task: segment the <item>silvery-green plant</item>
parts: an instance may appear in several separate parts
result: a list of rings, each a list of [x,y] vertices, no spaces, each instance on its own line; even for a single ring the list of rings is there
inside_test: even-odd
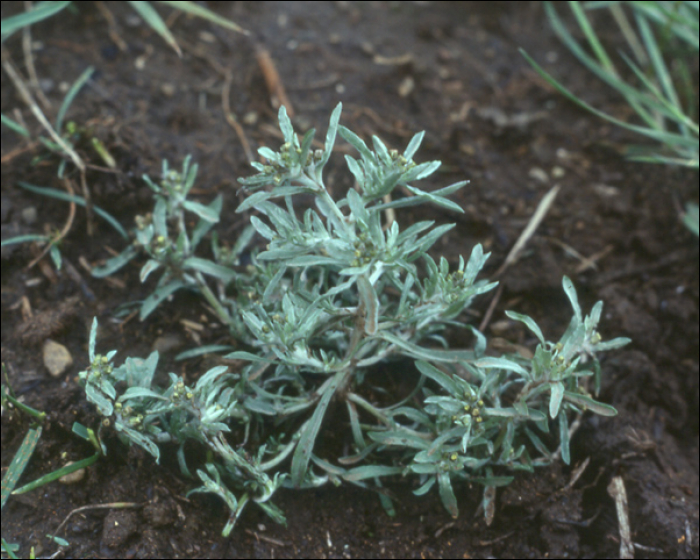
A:
[[[597,331],[602,302],[584,319],[571,280],[564,278],[564,289],[575,311],[569,327],[558,343],[547,342],[534,320],[512,312],[509,317],[524,323],[540,341],[533,359],[487,356],[485,336],[461,320],[472,299],[497,285],[477,278],[488,257],[479,244],[452,270],[444,257],[436,263],[427,250],[453,226],[421,221],[403,230],[384,211],[428,202],[459,211],[460,207],[445,197],[465,185],[465,181],[427,193],[412,184],[436,172],[440,162],[417,163],[412,160],[424,135],[417,133],[403,153],[389,149],[375,136],[371,147],[340,123],[341,105],[333,111],[323,150],[312,150],[313,130],[298,138],[283,107],[278,114],[285,141],[279,151],[259,149],[267,163],[253,163],[258,173],[241,181],[250,194],[237,211],[257,210],[246,233],[229,250],[212,234],[210,259],[197,255],[202,240],[219,219],[222,199],[203,205],[187,200],[197,169],[186,161],[181,173],[164,166],[160,186],[147,179],[157,200],[151,217],[138,217],[135,243],[95,272],[108,275],[143,251],[149,256],[140,277],[163,270],[154,293],[141,303],[143,319],[172,292],[182,288],[198,289],[246,349],[226,355],[249,363],[235,374],[221,366],[204,373],[192,388],[172,373],[167,389],[152,385],[158,354],[144,361],[128,358],[121,367],[113,366],[114,351],[99,357],[95,352],[96,322],[90,338],[90,368],[81,374],[88,398],[124,438],[143,447],[158,460],[160,444],[178,443],[181,470],[189,475],[183,443],[194,439],[210,451],[205,468],[196,471],[204,486],[195,490],[218,494],[232,510],[224,531],[227,535],[247,503],[256,503],[278,522],[285,517],[269,500],[280,486],[303,488],[345,482],[377,490],[388,513],[394,509],[381,484],[384,477],[414,475],[421,495],[437,484],[443,503],[454,517],[458,511],[452,481],[469,480],[485,485],[484,501],[491,506],[495,487],[510,482],[509,471],[547,464],[557,451],[569,462],[569,412],[591,411],[609,416],[616,410],[593,399],[601,384],[596,353],[624,345],[627,338],[603,343]],[[337,201],[324,183],[323,170],[331,155],[337,133],[357,150],[360,158],[344,157],[356,185]],[[415,387],[399,397],[384,389],[381,367],[399,360],[415,361]],[[328,410],[334,401],[347,413],[347,421],[335,418],[333,427],[347,426],[347,453],[342,457],[325,457],[319,439],[329,431]],[[443,335],[447,327],[466,327],[475,342],[471,348],[450,349]],[[252,249],[250,266],[235,266],[256,232],[268,242],[264,250]],[[302,196],[314,204],[301,211],[295,204]],[[187,212],[199,218],[189,232]],[[551,423],[558,427],[558,437],[547,436]],[[411,196],[399,196],[397,186]]]
[[[158,305],[179,289],[197,289],[213,307],[225,323],[229,324],[234,333],[243,336],[237,315],[231,316],[226,308],[226,298],[215,295],[205,277],[213,278],[220,290],[240,276],[232,267],[250,239],[253,230],[244,233],[232,250],[223,250],[217,246],[215,235],[212,242],[215,257],[214,261],[196,256],[199,244],[219,220],[222,204],[222,197],[218,195],[208,206],[187,199],[190,190],[194,184],[198,169],[196,164],[190,166],[190,158],[186,157],[180,172],[170,169],[168,162],[164,160],[160,184],[153,183],[146,175],[143,179],[154,192],[155,204],[153,212],[143,216],[137,215],[135,219],[134,242],[124,251],[101,267],[94,268],[92,274],[96,277],[109,276],[143,252],[149,257],[141,270],[140,278],[143,283],[155,271],[162,272],[155,291],[140,305],[140,316],[142,320],[148,317]],[[194,228],[187,228],[187,214],[195,214],[197,222]],[[218,294],[223,297],[223,290]]]
[[[275,506],[265,503],[284,480],[285,475],[277,472],[271,479],[260,467],[260,460],[265,452],[265,445],[259,447],[257,459],[252,459],[243,452],[232,447],[224,438],[224,434],[231,431],[231,424],[250,426],[251,414],[238,400],[247,395],[246,384],[239,375],[228,373],[226,366],[215,367],[201,376],[193,387],[187,386],[176,374],[170,373],[170,385],[164,389],[152,386],[159,357],[155,351],[145,360],[128,357],[120,367],[113,366],[114,350],[102,355],[95,352],[97,323],[94,319],[89,342],[90,366],[78,375],[85,385],[87,399],[96,405],[98,411],[105,419],[100,428],[113,427],[123,439],[140,445],[160,462],[160,445],[166,443],[179,444],[178,459],[183,473],[190,476],[184,453],[184,445],[189,439],[199,442],[218,458],[206,464],[206,472],[198,469],[197,474],[205,485],[191,492],[207,491],[220,495],[231,509],[231,518],[224,531],[227,535],[246,504],[252,499],[277,521],[281,522],[285,519]],[[243,490],[238,498],[221,482],[221,473],[237,489]]]

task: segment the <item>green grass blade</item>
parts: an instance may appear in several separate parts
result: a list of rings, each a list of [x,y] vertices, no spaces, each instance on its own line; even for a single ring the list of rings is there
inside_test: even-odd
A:
[[[644,16],[658,25],[666,28],[678,38],[686,43],[696,51],[700,48],[700,40],[698,34],[700,27],[698,15],[698,2],[672,2],[673,9],[669,10],[664,6],[665,2],[630,2],[635,12],[644,14]]]
[[[697,140],[685,138],[681,135],[640,126],[627,123],[609,115],[597,109],[583,101],[559,83],[536,63],[523,49],[519,49],[521,53],[542,77],[559,92],[570,100],[601,118],[627,129],[651,138],[663,144],[670,145],[677,145],[689,148],[694,148],[697,144]]]
[[[31,428],[27,433],[19,449],[15,455],[9,467],[2,479],[0,510],[4,506],[9,496],[13,491],[35,449],[42,432],[42,426],[35,428]]]
[[[55,124],[55,130],[60,133],[62,128],[63,120],[67,111],[77,94],[90,77],[94,71],[94,67],[88,67],[73,84],[67,93],[58,112]]]
[[[637,150],[632,147],[627,150],[627,157],[632,161],[678,166],[695,168],[699,168],[699,157],[679,158],[668,157],[657,154],[646,154],[647,148],[645,148],[641,155],[633,155],[636,153],[640,153],[642,150]]]
[[[673,106],[679,107],[680,103],[674,86],[666,64],[653,32],[647,20],[641,16],[637,16],[637,21],[640,31],[643,40],[658,81],[663,89],[665,96]]]
[[[671,99],[666,98],[654,83],[645,75],[643,71],[622,53],[622,56],[636,75],[646,89],[646,98],[645,102],[654,113],[657,113],[658,117],[656,129],[663,130],[664,122],[660,117],[665,117],[677,124],[685,137],[691,132],[697,136],[698,132],[698,125],[688,116],[683,111],[682,107],[676,97],[675,101]]]
[[[9,559],[17,559],[18,557],[13,553],[19,550],[19,545],[14,543],[9,543],[3,538],[1,539],[2,547],[3,551],[7,553]]]
[[[14,395],[10,387],[2,385],[2,400],[3,404],[7,401],[11,402],[16,408],[37,419],[38,422],[43,422],[46,417],[46,413],[33,408],[19,401]],[[3,372],[5,371],[3,363]]]
[[[28,235],[23,235],[4,240],[1,242],[1,246],[7,246],[9,245],[35,241],[43,241],[47,242],[50,241],[50,238],[44,235],[34,234],[26,234]]]
[[[163,20],[149,2],[143,1],[129,0],[128,2],[147,24],[156,32],[177,52],[178,56],[182,56],[181,50],[177,44],[174,37]]]
[[[686,31],[698,27],[698,3],[676,2],[670,11],[663,2],[631,2],[642,41],[637,47],[643,59],[641,63],[642,68],[649,64],[655,74],[651,78],[622,52],[621,55],[641,82],[642,88],[634,88],[621,79],[601,47],[580,2],[569,2],[570,6],[599,62],[589,55],[576,41],[559,18],[551,2],[546,2],[545,8],[553,28],[559,37],[577,58],[592,72],[620,93],[646,125],[641,127],[625,123],[591,107],[566,89],[525,55],[528,60],[544,79],[566,97],[598,116],[634,132],[647,136],[676,152],[676,157],[660,154],[649,154],[649,149],[640,150],[630,159],[697,167],[698,153],[698,124],[683,110],[672,77],[655,36],[652,22],[662,31],[666,31],[685,41]],[[621,11],[619,2],[590,2],[585,5],[586,9],[608,8]],[[667,124],[667,118],[678,127],[678,133],[666,130]],[[690,95],[690,110],[695,111],[696,102],[694,93]],[[634,35],[630,28],[628,34]],[[635,35],[635,43],[639,43]]]
[[[569,4],[573,12],[580,27],[587,39],[591,48],[598,59],[603,68],[612,73],[617,74],[613,63],[603,46],[600,42],[582,7],[578,1],[571,1]],[[551,18],[556,12],[550,2],[546,2],[545,6]]]
[[[697,204],[687,203],[686,206],[686,212],[683,218],[684,225],[693,232],[696,236],[700,236],[700,213],[699,208]]]
[[[31,137],[29,131],[18,123],[3,114],[0,115],[2,124],[6,126],[17,133],[27,138]]]
[[[98,452],[87,458],[63,467],[45,475],[34,481],[23,486],[12,492],[13,495],[23,494],[56,480],[64,476],[80,469],[91,465],[99,459],[100,453]]]
[[[648,56],[639,38],[634,30],[628,17],[625,11],[620,3],[610,3],[610,12],[618,25],[622,34],[634,55],[640,65],[645,66],[648,64]]]
[[[223,17],[202,6],[190,1],[170,1],[160,0],[159,3],[168,5],[179,10],[212,22],[218,25],[246,35],[250,35],[250,32],[242,28],[234,22]]]
[[[609,85],[621,93],[644,121],[651,126],[655,124],[654,118],[644,107],[639,105],[638,98],[641,94],[621,80],[613,66],[607,68],[601,65],[588,55],[568,31],[563,23],[550,3],[546,3],[545,8],[554,31],[571,52],[592,72]],[[550,82],[556,87],[556,83]]]
[[[85,199],[77,195],[71,195],[60,190],[44,187],[39,187],[19,180],[18,185],[23,188],[32,192],[46,196],[69,202],[73,202],[84,207],[86,206]],[[128,234],[115,218],[97,206],[93,206],[94,212],[110,224],[124,239],[128,239]]]
[[[70,1],[48,1],[38,4],[34,9],[2,20],[1,29],[2,43],[16,31],[48,18],[54,15],[65,8],[73,2]]]

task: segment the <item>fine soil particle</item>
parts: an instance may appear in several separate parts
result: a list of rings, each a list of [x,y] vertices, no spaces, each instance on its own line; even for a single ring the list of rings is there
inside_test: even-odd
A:
[[[520,46],[590,104],[621,119],[631,119],[628,106],[589,74],[556,39],[538,2],[206,2],[209,7],[252,31],[249,38],[182,15],[168,21],[184,53],[179,57],[123,3],[109,3],[113,23],[91,2],[32,27],[34,62],[52,123],[66,90],[89,65],[96,71],[66,115],[87,131],[75,145],[91,166],[86,176],[93,204],[108,210],[125,227],[153,208],[150,192],[139,177],[158,175],[163,157],[177,167],[188,153],[201,166],[194,194],[202,203],[224,194],[224,214],[217,234],[232,245],[248,218],[234,212],[241,198],[235,178],[251,174],[245,149],[281,143],[270,92],[270,63],[277,73],[273,98],[286,91],[298,131],[314,127],[324,134],[332,108],[344,101],[342,122],[367,140],[373,133],[400,150],[416,131],[427,131],[419,157],[443,160],[443,169],[422,186],[428,191],[467,178],[471,183],[452,197],[465,211],[462,215],[430,207],[396,212],[402,225],[425,219],[457,224],[434,250],[454,263],[480,241],[492,254],[482,277],[491,277],[501,265],[545,193],[560,184],[558,197],[519,260],[499,277],[503,290],[486,333],[531,352],[534,340],[523,327],[503,321],[506,308],[529,314],[555,340],[567,326],[571,311],[560,286],[563,273],[574,279],[584,310],[600,299],[606,303],[601,324],[604,338],[629,336],[633,344],[604,358],[601,400],[618,408],[617,418],[584,415],[571,443],[571,467],[556,462],[531,474],[518,474],[512,485],[497,492],[494,521],[487,526],[480,508],[482,488],[465,484],[456,487],[461,516],[452,520],[435,492],[416,498],[409,480],[387,484],[398,513],[388,518],[374,493],[347,487],[277,492],[275,502],[287,515],[287,526],[277,526],[257,508],[246,509],[229,539],[220,536],[229,511],[215,496],[185,494],[198,484],[180,475],[175,449],[164,448],[160,466],[140,448],[126,448],[116,436],[106,436],[107,456],[88,468],[83,481],[70,485],[55,483],[9,499],[2,512],[3,539],[19,545],[21,556],[36,546],[37,556],[53,554],[59,546],[45,537],[52,534],[69,541],[64,557],[151,558],[608,558],[620,555],[619,520],[607,487],[616,475],[625,482],[635,558],[698,558],[698,240],[681,225],[678,210],[685,201],[698,201],[698,171],[632,163],[622,157],[626,144],[645,142],[567,102],[544,83],[517,52]],[[74,422],[95,428],[100,420],[75,380],[87,363],[87,338],[94,315],[101,321],[100,348],[119,350],[119,356],[147,356],[156,341],[163,344],[162,367],[193,380],[207,365],[199,361],[172,362],[173,348],[227,342],[224,331],[209,328],[195,332],[186,325],[207,323],[208,310],[194,295],[180,294],[141,324],[128,304],[145,298],[155,284],[139,282],[137,262],[104,281],[84,271],[122,250],[126,243],[108,224],[94,216],[90,237],[85,210],[78,208],[69,233],[59,246],[65,266],[57,273],[49,260],[26,271],[36,253],[28,243],[2,253],[2,358],[11,387],[27,404],[48,413],[41,438],[21,483],[92,455],[93,448],[70,431]],[[19,189],[18,182],[63,189],[55,174],[59,159],[2,126],[2,236],[61,231],[69,214],[68,204]],[[2,412],[2,464],[5,471],[27,431],[28,419],[12,410]],[[51,379],[43,369],[40,346],[48,337],[65,346],[76,361],[63,378]],[[24,119],[36,139],[43,132],[8,81],[1,94],[2,114]],[[337,196],[351,186],[338,153],[329,165],[327,182]],[[118,163],[110,172],[91,148],[90,136],[100,139]],[[24,60],[21,41],[14,37],[4,45],[16,66]],[[22,2],[2,2],[2,18],[23,10]],[[475,302],[476,324],[488,310],[490,297]],[[21,217],[28,206],[36,209],[37,220],[31,227]],[[612,53],[619,44],[614,33],[602,34]],[[72,515],[57,535],[56,530],[74,509],[94,505]],[[386,381],[404,387],[396,371]],[[27,301],[34,315],[22,317]],[[261,48],[269,59],[261,67]]]
[[[72,320],[76,318],[78,314],[77,306],[79,302],[79,297],[72,296],[54,306],[31,315],[16,326],[14,334],[20,343],[27,345],[34,345],[62,332],[68,327]]]

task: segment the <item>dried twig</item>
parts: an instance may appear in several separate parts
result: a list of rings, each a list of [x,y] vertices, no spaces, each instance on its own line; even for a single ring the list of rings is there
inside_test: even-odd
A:
[[[1,156],[0,163],[4,164],[8,163],[20,155],[26,152],[30,152],[34,150],[39,144],[39,142],[32,142],[27,145],[16,148],[10,152]]]
[[[63,228],[56,237],[51,239],[51,240],[41,252],[38,256],[33,259],[24,270],[30,270],[37,262],[43,258],[53,245],[55,245],[69,233],[75,216],[75,211],[76,205],[74,201],[70,201],[69,215]],[[64,182],[66,189],[71,196],[75,194],[70,179],[66,178],[65,177]]]
[[[34,90],[37,97],[46,111],[52,107],[50,100],[44,94],[40,86],[33,59],[32,52],[32,47],[31,26],[25,26],[22,30],[22,46],[24,54],[25,65],[29,76],[29,82]],[[29,1],[24,1],[26,13],[31,11],[33,2]]]
[[[576,274],[579,274],[590,268],[597,270],[598,268],[596,262],[609,254],[614,249],[614,245],[607,245],[605,248],[589,257],[586,257],[581,254],[572,247],[558,239],[551,237],[547,237],[545,238],[562,248],[565,252],[580,261],[580,263],[575,270]]]
[[[288,546],[289,543],[263,535],[249,529],[245,529],[245,532],[255,537],[259,541],[264,541],[273,545],[278,546]]]
[[[560,189],[560,185],[555,185],[542,199],[537,208],[530,221],[516,242],[503,263],[494,275],[496,277],[500,276],[510,265],[514,263],[532,235],[546,215]]]
[[[108,34],[110,38],[121,52],[124,53],[128,51],[128,46],[118,33],[118,29],[116,21],[111,11],[106,7],[105,2],[99,0],[94,3],[107,22],[108,26]]]
[[[143,506],[144,504],[129,502],[111,502],[113,503],[89,505],[82,506],[71,511],[53,533],[57,536],[69,520],[74,514],[89,510],[100,509],[117,509],[138,508]]]
[[[244,131],[231,109],[229,100],[230,96],[230,90],[233,78],[233,73],[229,70],[225,70],[225,79],[222,91],[222,109],[227,122],[234,130],[240,141],[249,162],[254,162],[254,157],[251,148]]]
[[[628,505],[626,492],[623,480],[620,476],[615,476],[607,487],[608,494],[614,499],[615,503],[618,520],[620,536],[620,558],[625,559],[634,559],[634,546],[632,542],[629,520]]]
[[[256,58],[263,74],[267,88],[271,98],[271,104],[276,110],[282,105],[284,105],[290,118],[294,117],[294,110],[287,96],[282,82],[273,60],[270,55],[269,51],[260,45],[256,45]]]

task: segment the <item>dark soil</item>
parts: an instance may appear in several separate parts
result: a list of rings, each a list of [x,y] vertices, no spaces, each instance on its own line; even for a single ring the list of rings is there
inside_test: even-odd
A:
[[[544,194],[556,183],[562,190],[519,262],[501,276],[503,290],[486,335],[532,347],[525,329],[505,319],[505,308],[532,315],[552,339],[564,331],[571,312],[560,285],[563,273],[573,278],[585,310],[604,300],[603,337],[629,336],[632,344],[605,357],[602,399],[619,409],[615,419],[585,415],[572,443],[572,466],[551,465],[498,491],[495,521],[488,528],[480,511],[481,488],[457,486],[461,516],[452,521],[435,492],[419,499],[407,484],[394,483],[398,515],[388,518],[374,494],[347,487],[277,493],[276,502],[287,513],[287,527],[275,525],[257,508],[247,510],[229,538],[220,537],[227,513],[220,500],[203,496],[184,497],[193,483],[180,476],[174,454],[165,455],[162,468],[138,448],[128,451],[117,439],[107,439],[108,453],[75,485],[54,483],[9,500],[2,513],[2,535],[26,556],[33,545],[39,556],[52,554],[58,546],[46,539],[76,507],[134,501],[136,509],[93,509],[72,516],[59,535],[71,544],[62,554],[75,558],[292,557],[335,558],[619,558],[620,536],[615,504],[606,489],[614,475],[623,478],[636,558],[698,558],[698,240],[679,223],[681,203],[698,198],[698,172],[624,161],[624,146],[641,140],[596,118],[560,97],[538,77],[516,50],[521,46],[591,104],[623,119],[633,118],[625,104],[581,66],[552,34],[539,2],[206,2],[209,7],[254,32],[252,39],[182,15],[170,23],[184,54],[179,57],[122,3],[108,3],[126,51],[119,51],[96,4],[88,3],[32,28],[37,72],[55,114],[68,85],[90,64],[97,70],[68,113],[68,118],[90,128],[116,158],[118,172],[88,171],[92,200],[130,228],[135,214],[151,209],[151,197],[140,176],[157,177],[163,157],[178,166],[188,153],[201,165],[196,193],[204,203],[223,192],[226,206],[219,236],[233,241],[247,219],[233,212],[241,198],[236,179],[251,173],[241,141],[224,116],[221,99],[227,72],[232,73],[229,102],[252,148],[279,145],[275,110],[255,53],[256,43],[268,49],[293,108],[298,131],[314,126],[324,135],[330,113],[340,99],[344,104],[342,122],[367,139],[373,133],[402,150],[414,132],[427,130],[419,160],[441,159],[445,167],[423,189],[437,188],[465,178],[472,182],[454,197],[466,211],[460,215],[429,208],[398,214],[403,225],[424,217],[458,225],[436,249],[453,261],[481,241],[492,253],[484,278],[494,275]],[[175,352],[194,346],[180,319],[198,320],[207,311],[197,298],[179,295],[145,321],[116,319],[121,304],[145,298],[153,284],[140,285],[136,262],[107,281],[92,278],[82,264],[95,265],[124,248],[124,241],[100,219],[89,237],[85,212],[81,207],[63,244],[64,270],[55,273],[48,257],[27,271],[34,254],[29,244],[2,251],[2,356],[12,388],[31,406],[49,413],[41,440],[21,482],[27,482],[94,451],[70,431],[74,421],[93,427],[100,420],[75,381],[86,364],[89,326],[95,315],[103,326],[100,349],[119,349],[119,356],[146,356],[156,342],[170,342],[162,365],[191,379],[206,365],[200,361],[172,362]],[[63,228],[69,205],[17,188],[18,181],[64,190],[64,183],[56,177],[57,159],[46,151],[2,127],[2,237]],[[60,379],[51,378],[42,364],[41,345],[49,337],[67,346],[76,361]],[[27,418],[4,411],[2,421],[3,475],[27,430]],[[3,72],[2,113],[14,117],[20,112],[36,136],[41,130]],[[6,44],[15,64],[23,68],[21,42],[17,36]],[[346,189],[339,154],[327,182]],[[85,141],[78,149],[92,164],[104,166]],[[2,18],[23,9],[20,2],[2,2]],[[221,331],[201,332],[203,343],[221,342]],[[475,305],[480,322],[494,294]],[[581,477],[569,488],[574,471],[589,460]]]

